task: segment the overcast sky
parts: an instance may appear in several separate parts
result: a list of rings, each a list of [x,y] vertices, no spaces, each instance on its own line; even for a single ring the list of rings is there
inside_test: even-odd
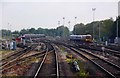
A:
[[[11,29],[12,31],[15,30],[20,30],[24,28],[26,29],[28,28],[32,28],[32,27],[37,29],[37,28],[41,27],[42,28],[54,28],[58,27],[58,21],[60,21],[61,26],[63,23],[63,19],[61,18],[65,17],[65,25],[68,26],[72,31],[73,26],[75,23],[75,17],[77,17],[76,21],[78,22],[76,23],[85,23],[83,24],[89,23],[93,21],[93,13],[92,8],[96,8],[95,13],[95,21],[104,20],[104,19],[108,19],[111,17],[115,19],[115,18],[118,14],[118,2],[117,0],[113,1],[109,0],[111,1],[103,2],[98,2],[98,0],[94,1],[94,0],[92,2],[88,2],[85,0],[86,2],[83,1],[79,2],[78,0],[62,1],[59,0],[55,1],[54,0],[48,1],[49,0],[41,1],[36,1],[32,0],[24,2],[19,0],[10,0],[13,2],[11,2],[7,0],[2,0],[0,3],[0,20],[1,24],[0,25],[2,28],[3,29]],[[70,26],[70,28],[68,24],[68,21],[71,21]]]

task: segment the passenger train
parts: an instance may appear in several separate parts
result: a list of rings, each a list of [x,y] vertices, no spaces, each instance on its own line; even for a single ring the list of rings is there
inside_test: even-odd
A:
[[[88,34],[89,35],[70,35],[69,38],[71,41],[75,41],[88,42],[92,42],[93,41],[92,36]]]
[[[21,37],[26,38],[41,38],[46,36],[43,34],[25,34]]]
[[[25,34],[16,38],[16,41],[19,42],[24,39],[28,40],[33,39],[39,38],[43,38],[47,37],[43,34]]]

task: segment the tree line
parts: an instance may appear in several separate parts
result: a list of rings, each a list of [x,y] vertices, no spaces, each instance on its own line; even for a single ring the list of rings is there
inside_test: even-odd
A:
[[[33,28],[27,29],[23,29],[19,31],[15,31],[11,32],[10,30],[4,30],[6,29],[1,30],[2,32],[2,36],[3,38],[8,37],[12,36],[11,35],[11,33],[13,37],[17,37],[21,35],[28,34],[45,34],[47,36],[54,36],[52,37],[58,36],[65,37],[69,36],[69,29],[65,26],[60,26],[55,29],[47,29],[39,28],[37,29]]]
[[[57,36],[66,37],[70,35],[71,34],[77,35],[84,34],[89,34],[93,35],[93,29],[94,31],[94,36],[95,40],[99,40],[100,39],[102,41],[108,40],[112,40],[112,42],[115,38],[117,33],[116,31],[117,27],[117,20],[118,22],[118,30],[119,30],[118,34],[119,34],[118,36],[120,37],[120,24],[119,26],[120,22],[120,16],[114,21],[112,18],[99,21],[95,21],[90,23],[87,23],[86,25],[82,23],[81,23],[74,25],[73,31],[70,32],[67,26],[60,26],[55,29],[47,29],[39,28],[37,29],[33,28],[27,29],[23,29],[19,31],[15,31],[11,32],[10,30],[1,30],[2,32],[2,36],[3,38],[9,36],[11,36],[12,33],[12,36],[16,37],[24,34],[45,34],[47,36],[53,36],[53,37]]]
[[[108,40],[106,41],[114,41],[114,40],[117,35],[117,22],[118,24],[118,28],[119,32],[118,33],[118,37],[120,37],[120,16],[114,21],[112,18],[108,19],[99,21],[95,21],[87,24],[85,26],[83,23],[77,24],[75,25],[73,30],[73,34],[78,34],[76,35],[83,34],[89,34],[93,35],[94,33],[94,36],[95,40],[99,41],[99,40],[104,41]]]

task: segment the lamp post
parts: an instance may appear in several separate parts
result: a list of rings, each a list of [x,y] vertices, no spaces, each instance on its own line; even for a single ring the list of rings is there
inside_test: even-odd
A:
[[[10,28],[10,23],[8,23],[8,32],[6,32],[6,38],[7,40],[10,36],[8,35],[10,35],[9,30],[10,30],[9,26]]]
[[[104,22],[100,23],[99,24],[99,42],[101,42],[101,32],[100,25]]]
[[[60,25],[60,21],[58,21],[58,27]]]
[[[95,12],[96,8],[92,8],[93,14],[93,22],[94,22],[95,16]],[[94,24],[93,25],[93,43],[94,41]]]
[[[12,35],[11,26],[12,26],[9,22],[8,25],[9,35],[10,41],[12,39]]]
[[[75,17],[75,24],[77,24],[77,20],[76,22],[77,17]]]
[[[117,41],[117,47],[119,43],[118,32],[119,34],[118,27],[118,17],[116,17],[117,27],[116,31]]]
[[[68,21],[68,25],[69,33],[70,35],[70,23],[72,22]]]
[[[68,27],[70,31],[70,23],[72,22],[68,21],[69,26]]]
[[[75,17],[75,25],[77,24],[77,20],[76,22],[77,17]],[[75,31],[75,36],[77,33],[76,32],[76,28]]]
[[[63,27],[65,27],[65,17],[63,17]],[[63,37],[65,37],[65,28],[63,28]]]
[[[63,27],[65,24],[65,17],[63,17]]]
[[[13,25],[10,25],[10,37],[12,41],[12,33],[11,26]]]

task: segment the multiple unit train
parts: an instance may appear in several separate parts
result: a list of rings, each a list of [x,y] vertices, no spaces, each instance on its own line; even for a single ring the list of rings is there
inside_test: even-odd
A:
[[[22,37],[27,39],[32,38],[41,38],[46,36],[43,34],[24,34]]]
[[[69,39],[72,41],[76,41],[87,42],[92,42],[93,40],[91,35],[70,35]]]
[[[31,39],[41,38],[45,38],[45,35],[43,34],[25,34],[22,36],[18,36],[20,37],[16,38],[16,42],[17,40],[18,42],[24,39],[30,40]]]
[[[88,34],[89,35],[70,35],[69,38],[70,41],[75,41],[85,43],[83,42],[87,43],[85,42],[89,43],[92,43],[93,41],[92,36]],[[32,39],[41,38],[42,39],[46,37],[44,34],[24,34],[24,35],[17,38],[16,40],[20,41],[22,39],[28,39],[26,40]]]

